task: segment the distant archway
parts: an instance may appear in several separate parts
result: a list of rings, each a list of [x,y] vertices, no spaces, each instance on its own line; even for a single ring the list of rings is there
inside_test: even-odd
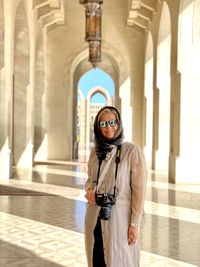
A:
[[[90,149],[90,138],[91,120],[91,115],[94,118],[97,112],[100,108],[102,106],[106,104],[107,105],[112,105],[112,101],[110,96],[107,90],[101,87],[97,87],[90,90],[87,96],[86,102],[87,107],[86,118],[86,149]],[[92,97],[97,93],[101,93],[104,96],[106,101],[105,104],[99,105],[97,106],[96,104],[96,107],[92,107],[91,102]],[[93,108],[93,112],[91,109]]]
[[[127,79],[130,75],[127,69],[127,66],[120,52],[109,46],[105,50],[102,46],[102,55],[104,59],[98,66],[101,70],[105,71],[112,79],[114,83],[115,93],[113,98],[114,100],[114,104],[121,112],[121,100],[119,95],[120,87]],[[73,101],[71,106],[73,115],[72,118],[73,123],[72,132],[72,151],[74,151],[74,148],[77,141],[76,139],[77,137],[77,101],[78,83],[81,76],[88,71],[92,69],[91,63],[88,62],[88,52],[89,51],[85,50],[78,54],[76,58],[72,59],[72,61],[67,64],[71,66],[70,71],[70,75],[71,79],[70,86],[71,91],[70,91],[73,96]],[[80,155],[82,160],[87,160],[89,155],[89,151],[84,150],[84,155]],[[131,129],[132,122],[131,120],[129,126]],[[124,97],[124,95],[121,96]]]

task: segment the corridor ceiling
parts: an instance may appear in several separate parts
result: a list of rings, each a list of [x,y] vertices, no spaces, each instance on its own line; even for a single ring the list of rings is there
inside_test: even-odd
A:
[[[159,1],[161,2],[162,0],[123,0],[126,1],[127,10],[126,25],[134,27],[134,29],[144,34],[148,27],[150,22],[152,21],[153,15],[156,10],[157,5]],[[65,14],[69,11],[64,9],[70,5],[70,11],[76,12],[75,5],[79,4],[79,0],[33,0],[33,5],[38,11],[38,17],[42,19],[44,25],[48,24],[52,26],[56,23],[57,24],[63,24],[65,19],[64,18]],[[102,7],[104,13],[107,11],[104,8],[104,6],[112,6],[120,10],[121,6],[120,1],[122,0],[104,0]],[[112,16],[112,14],[109,15]]]
[[[128,66],[129,67],[131,58],[130,53],[140,54],[137,52],[143,46],[146,34],[148,31],[155,12],[159,3],[161,3],[161,0],[104,0],[102,6],[102,51],[103,59],[99,66],[102,70],[106,71],[115,81],[116,75],[120,71],[116,68],[120,68],[123,73],[121,73],[121,79],[125,80]],[[36,11],[37,16],[43,27],[48,33],[61,27],[67,31],[67,35],[62,35],[62,40],[59,36],[61,43],[63,38],[67,38],[68,42],[73,44],[73,51],[68,58],[67,64],[71,65],[73,61],[78,61],[76,72],[77,80],[84,73],[91,68],[91,63],[88,62],[87,56],[82,56],[82,51],[88,51],[88,45],[85,40],[85,9],[82,4],[79,3],[79,0],[33,0],[33,7]],[[66,45],[66,51],[68,48]],[[81,57],[85,59],[80,59]]]
[[[144,31],[148,29],[149,24],[152,20],[154,12],[156,11],[157,3],[159,1],[155,0],[134,0],[130,1],[128,16],[127,20],[127,24],[128,26],[132,26],[139,31],[143,32]]]

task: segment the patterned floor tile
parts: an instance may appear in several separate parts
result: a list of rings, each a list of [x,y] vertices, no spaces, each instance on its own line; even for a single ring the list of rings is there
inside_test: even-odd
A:
[[[86,261],[84,243],[83,226],[86,207],[84,195],[84,185],[86,177],[86,164],[68,164],[43,166],[37,166],[26,176],[26,171],[21,170],[21,176],[18,174],[15,179],[0,181],[0,267],[11,267],[15,266],[26,267],[87,267]],[[190,186],[172,185],[165,182],[166,178],[163,174],[153,174],[153,180],[148,181],[148,198],[145,204],[145,219],[141,236],[141,267],[159,267],[163,266],[178,267],[189,267],[200,266],[200,192],[199,188]],[[57,180],[57,184],[53,183]]]

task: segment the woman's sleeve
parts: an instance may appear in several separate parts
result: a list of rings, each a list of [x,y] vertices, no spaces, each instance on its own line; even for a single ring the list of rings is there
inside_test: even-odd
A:
[[[135,146],[135,150],[132,152],[131,159],[131,179],[130,184],[131,182],[132,201],[131,209],[131,224],[136,224],[140,225],[142,221],[144,205],[146,191],[147,173],[146,163],[144,155],[142,151],[139,147]]]
[[[91,175],[92,163],[95,156],[95,151],[93,148],[90,153],[90,154],[87,167],[87,172],[88,176],[85,186],[85,190],[87,191],[89,189],[94,189],[94,183],[93,183]]]

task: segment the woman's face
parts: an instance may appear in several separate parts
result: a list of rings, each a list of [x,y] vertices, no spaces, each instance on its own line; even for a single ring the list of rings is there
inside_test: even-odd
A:
[[[114,114],[111,112],[106,112],[102,114],[99,121],[101,132],[103,136],[109,139],[112,139],[114,136],[118,128],[118,123],[117,123],[115,114]]]

